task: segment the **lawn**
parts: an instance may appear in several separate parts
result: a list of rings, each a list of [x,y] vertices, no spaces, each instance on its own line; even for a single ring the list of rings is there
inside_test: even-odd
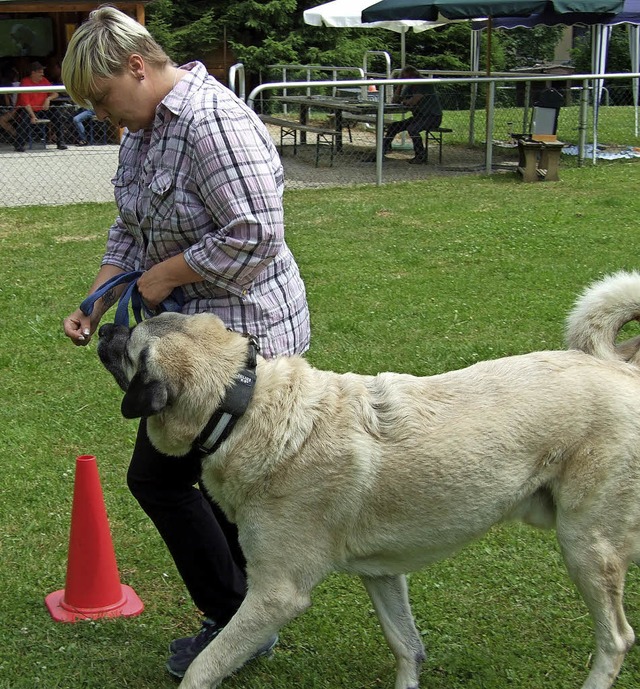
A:
[[[75,348],[62,336],[61,319],[79,304],[98,264],[114,209],[111,204],[0,209],[0,388],[0,453],[5,471],[0,486],[0,552],[2,565],[0,689],[123,689],[169,689],[176,685],[163,670],[169,640],[195,630],[199,619],[159,537],[126,489],[125,475],[136,424],[119,416],[120,391],[97,359],[95,347]],[[522,184],[511,174],[482,177],[442,177],[419,183],[344,189],[291,191],[285,195],[288,238],[306,282],[312,317],[311,362],[318,367],[365,373],[390,370],[426,375],[461,367],[482,359],[563,346],[563,321],[576,295],[591,281],[615,270],[638,268],[639,163],[623,161],[593,167],[564,169],[558,183]],[[421,683],[430,689],[577,689],[585,679],[594,645],[586,608],[566,574],[553,534],[505,524],[454,558],[409,578],[415,616],[428,652]],[[229,689],[393,689],[394,665],[364,591],[356,579],[334,574],[315,591],[313,608],[284,629],[273,660],[255,662],[225,684]],[[45,595],[64,586],[75,456],[96,454],[122,581],[132,586],[145,603],[145,612],[137,618],[69,624],[52,622],[44,606]],[[626,605],[630,623],[640,630],[640,572],[634,567],[628,577]],[[640,654],[631,650],[615,689],[640,687]]]

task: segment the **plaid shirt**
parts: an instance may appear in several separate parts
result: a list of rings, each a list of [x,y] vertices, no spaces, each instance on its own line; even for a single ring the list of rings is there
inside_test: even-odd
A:
[[[309,316],[304,286],[294,258],[284,240],[283,171],[277,151],[260,119],[235,95],[209,75],[202,63],[194,62],[182,67],[190,73],[178,82],[158,106],[152,131],[125,132],[120,149],[118,170],[113,180],[119,215],[110,231],[103,263],[117,266],[125,270],[146,269],[181,252],[189,266],[206,280],[181,286],[185,300],[183,313],[214,312],[232,329],[258,336],[263,357],[305,352],[309,343]]]

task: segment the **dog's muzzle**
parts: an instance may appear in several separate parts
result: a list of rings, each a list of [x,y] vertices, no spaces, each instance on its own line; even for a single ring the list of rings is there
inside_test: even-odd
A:
[[[126,326],[111,324],[103,324],[98,331],[99,339],[97,351],[99,358],[107,370],[111,373],[122,390],[126,392],[128,388],[129,382],[123,365],[126,346],[132,329]]]

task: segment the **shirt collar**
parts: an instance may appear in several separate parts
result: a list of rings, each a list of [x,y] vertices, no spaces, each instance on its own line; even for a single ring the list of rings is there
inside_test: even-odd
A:
[[[194,61],[181,66],[180,69],[185,70],[189,73],[181,79],[164,98],[161,102],[165,107],[175,115],[179,115],[187,103],[190,97],[193,93],[201,88],[206,78],[209,76],[205,66],[201,62]]]

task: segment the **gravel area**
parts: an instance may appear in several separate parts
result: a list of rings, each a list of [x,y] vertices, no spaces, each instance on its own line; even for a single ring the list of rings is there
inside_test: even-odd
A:
[[[118,149],[117,145],[71,146],[65,151],[58,151],[54,145],[17,154],[8,144],[0,144],[0,206],[51,205],[85,202],[106,202],[114,200],[111,180],[117,167]],[[352,131],[352,142],[347,142],[346,132],[344,150],[334,156],[332,165],[328,147],[322,147],[317,167],[315,167],[315,142],[299,146],[295,156],[291,145],[286,146],[282,155],[287,188],[324,188],[376,183],[376,167],[373,159],[374,151],[373,133],[363,129]],[[430,148],[428,165],[409,165],[408,160],[413,156],[412,147],[398,137],[393,153],[385,158],[383,169],[383,183],[418,180],[440,175],[455,175],[484,172],[484,150],[480,148],[470,149],[444,145],[442,165],[438,161],[438,148],[432,143]],[[516,152],[494,153],[494,162],[507,169],[515,168]],[[279,129],[271,128],[272,138],[279,144]]]

